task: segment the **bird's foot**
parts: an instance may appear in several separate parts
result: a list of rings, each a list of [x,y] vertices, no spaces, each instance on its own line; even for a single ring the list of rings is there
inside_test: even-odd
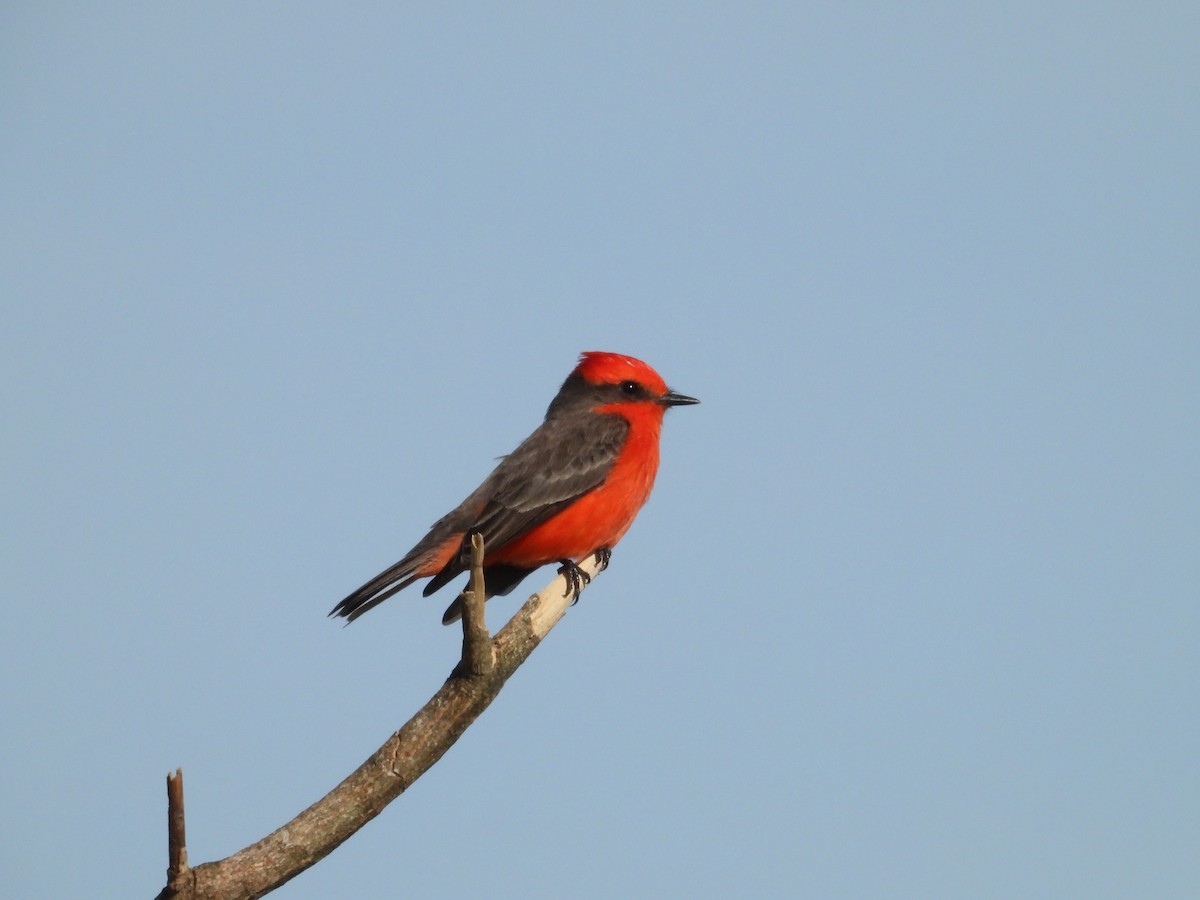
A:
[[[608,567],[612,554],[611,548],[605,547],[601,547],[594,552],[594,557],[599,567],[599,571],[603,571]]]
[[[564,593],[563,597],[572,596],[571,606],[578,602],[583,587],[591,582],[591,576],[576,563],[569,559],[561,559],[558,574],[563,575],[567,582],[567,589]]]

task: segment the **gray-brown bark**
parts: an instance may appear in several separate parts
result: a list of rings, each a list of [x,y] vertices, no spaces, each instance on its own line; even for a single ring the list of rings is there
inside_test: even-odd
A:
[[[489,638],[483,618],[482,543],[473,548],[473,573],[465,606],[463,656],[453,672],[429,702],[360,766],[329,793],[271,834],[225,859],[188,868],[183,840],[183,802],[181,774],[169,779],[170,865],[167,883],[157,900],[246,900],[263,896],[325,857],[401,794],[443,755],[498,694],[505,683],[562,616],[571,601],[563,575],[530,599],[494,638]],[[602,566],[590,556],[580,567],[593,576]]]

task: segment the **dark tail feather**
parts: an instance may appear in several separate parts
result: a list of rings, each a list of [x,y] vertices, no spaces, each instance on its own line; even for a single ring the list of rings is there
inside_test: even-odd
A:
[[[442,620],[442,625],[448,625],[452,624],[460,619],[462,615],[462,595],[461,592],[445,611]]]
[[[422,576],[413,574],[396,583],[395,579],[408,572],[392,574],[395,569],[391,569],[361,587],[338,603],[330,612],[329,616],[341,616],[347,618],[347,624],[392,596]]]

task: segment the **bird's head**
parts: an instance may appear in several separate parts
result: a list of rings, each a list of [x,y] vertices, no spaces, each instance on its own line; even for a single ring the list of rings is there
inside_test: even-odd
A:
[[[586,403],[589,409],[617,411],[633,406],[661,415],[667,407],[699,403],[697,399],[670,390],[660,375],[646,363],[633,357],[602,351],[588,351],[581,354],[580,361],[550,406],[548,416],[569,405],[573,407],[580,403]]]

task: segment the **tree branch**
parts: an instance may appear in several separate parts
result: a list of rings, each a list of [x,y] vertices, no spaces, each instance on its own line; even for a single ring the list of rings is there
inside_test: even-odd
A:
[[[484,607],[486,596],[483,568],[483,563],[485,552],[483,535],[473,532],[470,536],[470,567],[471,575],[468,587],[462,594],[463,648],[459,674],[476,675],[487,675],[495,667],[495,651],[485,624]]]
[[[508,679],[562,617],[572,598],[562,574],[530,599],[491,641],[483,621],[482,543],[477,563],[473,540],[471,598],[464,598],[464,657],[437,693],[397,732],[333,790],[273,833],[227,858],[188,869],[184,855],[182,869],[159,894],[158,900],[249,900],[263,896],[325,857],[374,817],[436,763],[495,698]],[[589,556],[580,567],[592,577],[603,567],[595,558]],[[179,832],[182,850],[182,785],[180,781]]]
[[[177,768],[175,772],[167,775],[168,813],[168,852],[169,862],[167,872],[168,885],[180,883],[188,871],[185,826],[182,770]]]

